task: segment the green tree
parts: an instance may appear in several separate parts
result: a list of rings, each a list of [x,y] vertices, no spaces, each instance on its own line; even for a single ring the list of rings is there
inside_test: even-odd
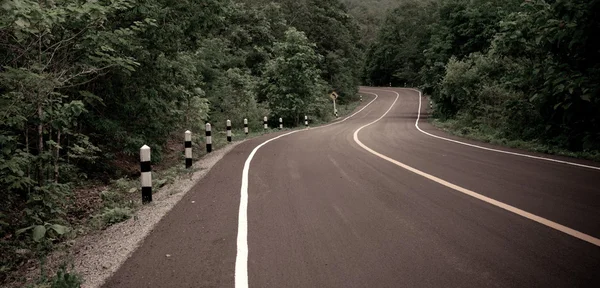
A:
[[[405,85],[414,86],[421,84],[419,70],[423,67],[425,60],[423,52],[428,46],[430,32],[425,28],[433,19],[430,12],[436,7],[425,1],[405,1],[396,8],[390,11],[383,23],[375,41],[369,48],[366,55],[364,73],[365,80],[368,84],[384,86],[391,84],[395,86],[401,86]]]
[[[313,103],[319,103],[319,99],[324,99],[326,95],[324,87],[324,82],[320,77],[320,72],[317,67],[322,57],[315,52],[315,44],[309,42],[305,34],[291,27],[285,34],[285,42],[276,42],[274,48],[275,58],[267,63],[261,88],[268,101],[272,116],[283,118],[286,122],[298,125],[301,116],[308,114],[315,114],[320,107],[314,107]]]

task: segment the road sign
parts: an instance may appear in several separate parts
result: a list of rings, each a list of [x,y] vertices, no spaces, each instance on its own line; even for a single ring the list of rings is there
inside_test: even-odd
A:
[[[333,108],[335,117],[337,118],[338,116],[336,105],[336,99],[339,97],[338,94],[334,91],[329,95],[330,97],[333,101]]]
[[[337,93],[335,91],[333,92],[329,95],[332,100],[335,100],[339,97]]]

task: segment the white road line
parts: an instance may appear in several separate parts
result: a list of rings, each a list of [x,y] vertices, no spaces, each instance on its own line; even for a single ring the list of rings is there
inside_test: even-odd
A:
[[[396,99],[390,107],[380,118],[357,129],[354,133],[353,137],[355,142],[364,149],[373,154],[383,159],[409,171],[442,185],[475,198],[490,204],[521,216],[582,240],[597,246],[600,246],[600,239],[596,238],[552,221],[525,211],[515,207],[493,199],[482,195],[431,175],[393,159],[375,151],[364,144],[358,139],[358,134],[362,129],[371,125],[377,122],[387,115],[399,98],[399,93],[396,93]]]
[[[414,91],[419,93],[419,107],[417,119],[415,123],[415,127],[421,132],[429,136],[439,139],[467,146],[485,150],[490,151],[506,154],[523,157],[546,161],[547,161],[586,168],[597,170],[600,170],[600,167],[570,162],[566,161],[543,157],[536,156],[513,152],[490,148],[476,145],[455,140],[446,138],[432,134],[422,130],[419,126],[419,122],[420,118],[422,101],[422,92],[418,90],[414,89],[406,88],[402,88],[402,89]],[[390,90],[378,90],[381,91],[392,92],[398,94],[397,92]]]
[[[245,162],[242,175],[241,191],[238,219],[237,250],[235,268],[235,288],[246,288],[249,286],[248,277],[248,245],[247,241],[248,233],[247,208],[248,204],[248,182],[250,165],[254,156],[260,148],[270,142],[278,139],[298,132],[307,131],[318,129],[341,123],[361,112],[375,101],[379,97],[375,94],[369,93],[375,95],[375,98],[362,108],[356,112],[340,121],[317,127],[303,130],[297,130],[286,133],[270,139],[262,143],[253,149]]]

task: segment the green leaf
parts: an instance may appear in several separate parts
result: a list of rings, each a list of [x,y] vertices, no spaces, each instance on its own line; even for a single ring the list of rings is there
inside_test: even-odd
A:
[[[33,230],[32,236],[34,241],[38,242],[44,237],[46,233],[46,228],[43,226],[45,225],[38,225],[34,227]]]
[[[539,94],[535,94],[528,100],[531,102],[532,102],[539,98],[540,95]]]
[[[583,100],[589,102],[591,102],[590,94],[584,94],[586,95],[582,95],[581,98]]]
[[[35,227],[35,225],[33,225],[31,226],[17,230],[15,233],[17,235],[19,235]]]
[[[15,24],[21,28],[26,28],[30,26],[30,23],[26,20],[22,18],[20,18],[15,21]]]
[[[65,226],[57,224],[54,224],[49,227],[49,228],[54,230],[57,234],[62,235],[69,231],[69,228]]]
[[[563,106],[563,102],[561,102],[559,103],[554,106],[554,110],[558,109],[562,104]]]

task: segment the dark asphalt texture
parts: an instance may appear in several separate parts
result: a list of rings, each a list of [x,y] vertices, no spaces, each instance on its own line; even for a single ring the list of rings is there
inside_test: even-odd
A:
[[[248,233],[248,270],[250,287],[600,287],[600,247],[591,244],[436,183],[375,156],[362,148],[353,140],[354,131],[384,115],[397,96],[390,89],[400,93],[399,100],[385,117],[360,132],[357,137],[368,147],[395,160],[452,183],[600,239],[600,171],[488,151],[444,141],[421,133],[415,128],[418,106],[418,94],[411,90],[363,87],[362,91],[377,93],[380,97],[363,111],[342,123],[292,134],[266,144],[254,155],[249,174]],[[234,287],[236,244],[241,179],[244,162],[254,147],[278,134],[253,139],[239,145],[223,158],[164,218],[104,287]],[[424,118],[418,126],[429,133],[482,146],[534,155],[530,153],[457,138],[435,129]],[[599,166],[585,161],[554,157],[558,159]],[[426,118],[428,102],[424,98],[422,112]],[[364,105],[374,98],[371,94],[364,94]]]

